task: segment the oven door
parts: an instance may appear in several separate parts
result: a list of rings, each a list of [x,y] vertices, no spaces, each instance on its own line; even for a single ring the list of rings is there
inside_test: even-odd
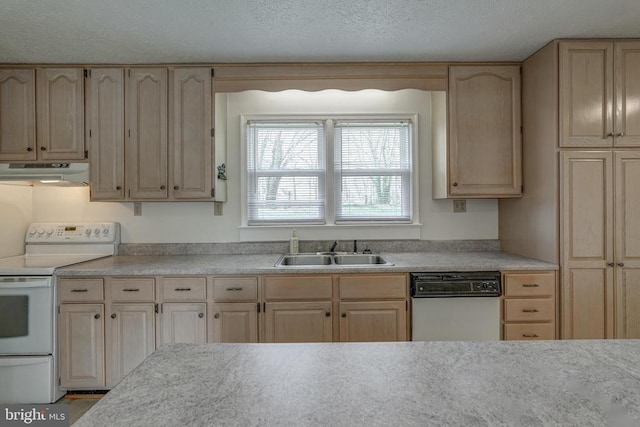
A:
[[[0,355],[47,355],[53,353],[54,318],[53,319],[54,296],[51,276],[42,277],[0,277]]]

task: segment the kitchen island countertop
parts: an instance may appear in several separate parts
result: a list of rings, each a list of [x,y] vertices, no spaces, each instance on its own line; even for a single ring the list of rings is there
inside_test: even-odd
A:
[[[74,426],[249,426],[432,426],[463,425],[640,426],[640,340],[601,340],[597,341],[338,343],[308,344],[179,344],[163,346],[150,356],[82,417]]]
[[[394,265],[368,266],[336,266],[274,267],[281,254],[213,255],[129,255],[108,257],[63,268],[56,270],[56,274],[67,276],[101,275],[220,275],[258,274],[355,273],[367,273],[437,271],[543,270],[555,270],[559,267],[554,264],[497,251],[483,252],[428,252],[382,253],[385,257],[391,261]]]

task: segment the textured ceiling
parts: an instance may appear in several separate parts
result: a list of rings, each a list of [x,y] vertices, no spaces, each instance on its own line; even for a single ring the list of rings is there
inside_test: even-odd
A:
[[[522,60],[554,38],[615,37],[640,37],[640,0],[0,0],[0,63],[150,63],[173,62],[279,62],[302,61],[473,61]]]

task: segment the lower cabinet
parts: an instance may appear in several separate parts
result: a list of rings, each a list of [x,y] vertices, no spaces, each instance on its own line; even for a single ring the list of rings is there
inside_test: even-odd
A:
[[[258,342],[258,322],[257,303],[213,303],[210,323],[212,331],[212,342],[223,343],[254,343]]]
[[[340,341],[345,342],[399,341],[406,341],[407,337],[406,317],[406,303],[402,301],[369,301],[365,302],[340,302]]]
[[[162,303],[160,318],[161,336],[158,344],[183,343],[188,343],[201,344],[206,343],[206,321],[205,317],[206,309],[206,303]]]
[[[60,307],[58,326],[59,331],[58,340],[60,384],[62,388],[75,389],[100,389],[105,387],[104,333],[104,304],[70,304],[62,303]]]
[[[269,302],[265,304],[265,341],[272,343],[317,342],[329,342],[333,341],[331,301],[308,302]]]

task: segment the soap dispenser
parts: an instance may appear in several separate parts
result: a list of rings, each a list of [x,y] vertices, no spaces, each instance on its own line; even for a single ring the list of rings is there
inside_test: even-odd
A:
[[[292,254],[297,254],[299,250],[299,243],[298,238],[296,234],[296,230],[294,229],[293,228],[292,233],[290,240],[290,248],[289,253]]]

